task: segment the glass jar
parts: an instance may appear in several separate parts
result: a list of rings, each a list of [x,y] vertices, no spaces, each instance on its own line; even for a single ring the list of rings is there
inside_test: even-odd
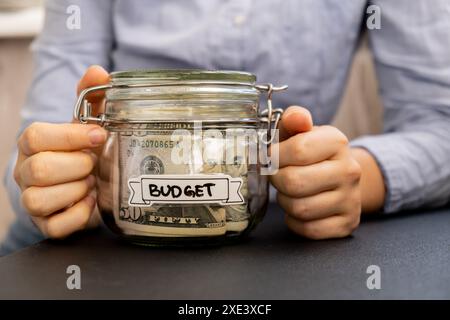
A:
[[[137,244],[173,246],[217,244],[241,238],[249,233],[264,216],[268,200],[268,175],[272,164],[267,154],[267,146],[275,139],[272,129],[281,117],[282,109],[272,109],[271,92],[287,88],[255,84],[256,77],[250,73],[229,71],[184,70],[143,70],[111,73],[109,84],[85,89],[80,95],[74,110],[74,117],[82,123],[101,123],[109,134],[98,161],[97,172],[97,204],[106,225],[123,238]],[[86,96],[100,90],[105,92],[105,112],[94,116]],[[267,109],[260,111],[259,102],[261,92],[267,92]]]

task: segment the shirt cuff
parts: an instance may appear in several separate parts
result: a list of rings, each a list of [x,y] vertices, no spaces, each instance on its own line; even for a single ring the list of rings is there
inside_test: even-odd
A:
[[[396,150],[396,146],[398,143],[394,137],[384,136],[366,136],[354,140],[350,142],[350,147],[356,147],[365,149],[374,157],[382,173],[386,190],[385,200],[383,208],[383,213],[391,213],[399,211],[404,206],[403,195],[403,189],[404,183],[402,179],[401,173],[404,169],[402,162],[397,154],[392,150]]]

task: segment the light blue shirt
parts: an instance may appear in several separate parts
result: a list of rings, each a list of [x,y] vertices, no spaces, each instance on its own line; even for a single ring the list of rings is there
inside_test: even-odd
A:
[[[45,30],[32,46],[35,59],[34,77],[22,115],[23,119],[21,130],[34,121],[59,122],[70,121],[76,94],[75,89],[78,81],[89,65],[100,64],[110,71],[143,68],[194,68],[244,70],[256,74],[260,83],[289,84],[289,91],[275,96],[277,106],[301,105],[309,107],[316,124],[329,123],[337,109],[363,21],[367,4],[365,0],[287,0],[281,1],[251,0],[165,1],[123,0],[59,0],[47,2]],[[369,2],[381,7],[381,29],[368,31],[375,62],[384,106],[384,134],[363,137],[353,141],[351,145],[366,148],[376,159],[383,173],[387,190],[384,212],[389,213],[426,206],[439,206],[447,203],[450,197],[450,0],[375,0]],[[20,192],[12,177],[16,154],[13,154],[5,178],[7,189],[18,219],[11,229],[3,247],[3,254],[43,239],[20,204]],[[70,5],[77,5],[81,10],[81,28],[70,30],[65,26],[69,15],[66,11]]]

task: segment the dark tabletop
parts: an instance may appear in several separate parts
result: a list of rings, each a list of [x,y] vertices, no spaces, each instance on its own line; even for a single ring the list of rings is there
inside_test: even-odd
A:
[[[89,298],[182,299],[347,299],[418,298],[433,299],[450,298],[450,209],[399,214],[394,216],[373,217],[366,219],[352,237],[338,240],[312,241],[299,238],[290,233],[283,223],[282,213],[278,207],[269,207],[266,217],[247,241],[236,245],[198,249],[169,249],[140,247],[124,243],[104,229],[82,233],[64,241],[46,241],[0,259],[0,298],[53,298],[68,299]],[[74,264],[81,268],[81,290],[68,290],[66,286],[66,268]],[[381,290],[369,290],[365,283],[369,276],[366,272],[368,265],[378,265],[381,271]]]

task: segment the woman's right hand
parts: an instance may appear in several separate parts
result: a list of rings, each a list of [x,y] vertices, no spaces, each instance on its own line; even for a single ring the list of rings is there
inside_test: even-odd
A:
[[[75,123],[56,124],[46,123],[34,123],[25,129],[18,141],[18,157],[14,171],[14,177],[22,192],[21,199],[24,206],[36,225],[46,237],[55,238],[63,238],[79,230],[86,228],[90,222],[96,207],[95,190],[95,178],[92,172],[97,158],[94,149],[102,145],[106,140],[107,133],[102,127],[92,124],[87,125]],[[106,83],[110,80],[108,74],[102,67],[94,66],[89,68],[79,83],[78,92],[87,87]],[[99,110],[101,103],[101,97],[90,97],[90,101],[93,105],[93,110]]]

